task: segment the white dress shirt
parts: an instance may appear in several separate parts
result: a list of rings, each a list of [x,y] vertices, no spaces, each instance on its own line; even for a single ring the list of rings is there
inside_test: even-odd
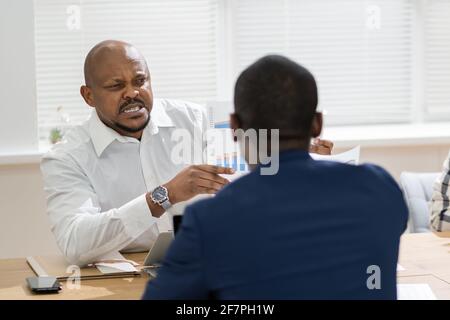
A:
[[[160,185],[169,181],[185,167],[190,164],[203,162],[205,143],[202,137],[208,125],[207,117],[202,107],[189,103],[172,100],[155,100],[151,114],[150,122],[144,130],[141,140],[123,136],[102,123],[94,110],[88,121],[67,133],[63,141],[57,144],[43,157],[41,165],[47,199],[47,209],[51,224],[57,243],[69,262],[80,266],[101,259],[101,257],[117,251],[141,251],[149,249],[160,231],[172,230],[171,214],[181,214],[187,202],[177,204],[159,218],[153,217],[146,201],[145,194]],[[198,148],[194,148],[194,159],[189,163],[174,163],[171,158],[172,151],[177,142],[172,140],[172,132],[178,128],[186,129],[196,140]]]

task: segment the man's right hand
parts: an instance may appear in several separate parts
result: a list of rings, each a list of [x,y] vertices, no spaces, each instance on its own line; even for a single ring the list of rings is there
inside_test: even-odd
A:
[[[213,194],[217,192],[227,184],[230,182],[218,174],[233,174],[235,171],[231,168],[223,167],[212,165],[193,165],[184,169],[171,180],[167,183],[163,185],[168,189],[169,199],[172,204],[188,200],[199,194]]]

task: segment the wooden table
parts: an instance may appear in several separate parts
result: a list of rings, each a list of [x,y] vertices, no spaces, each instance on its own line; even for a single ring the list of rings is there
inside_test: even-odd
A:
[[[402,236],[400,249],[399,264],[406,269],[397,273],[398,283],[428,283],[438,299],[450,300],[450,232],[443,232],[441,233],[432,233],[406,234]]]
[[[43,295],[36,295],[31,292],[26,285],[25,278],[35,275],[24,259],[8,259],[0,261],[0,300],[9,299],[77,299],[140,299],[149,277],[144,273],[139,277],[93,280],[82,280],[80,289],[69,289],[64,282],[63,287],[59,294]],[[438,299],[450,299],[450,233],[435,234],[431,233],[424,234],[406,234],[402,236],[400,252],[399,264],[406,269],[398,272],[398,283],[428,283]],[[124,255],[129,259],[142,263],[147,253],[136,253]]]
[[[94,280],[82,280],[81,285],[79,289],[71,288],[69,289],[65,282],[62,282],[62,290],[56,294],[47,294],[41,295],[32,293],[26,283],[25,278],[31,276],[36,276],[24,259],[7,259],[5,260],[0,260],[0,300],[32,299],[39,300],[45,300],[49,299],[56,300],[110,299],[139,299],[142,295],[149,277],[144,273],[139,276],[135,276],[128,278],[118,278]],[[147,253],[133,253],[123,255],[128,259],[130,259],[142,264]]]

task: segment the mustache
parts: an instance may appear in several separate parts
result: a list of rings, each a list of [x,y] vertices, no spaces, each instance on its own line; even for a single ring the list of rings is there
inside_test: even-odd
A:
[[[142,100],[138,99],[134,98],[136,99],[131,99],[126,101],[119,106],[119,112],[123,112],[125,108],[126,108],[131,105],[137,105],[141,107],[146,107],[145,103]]]

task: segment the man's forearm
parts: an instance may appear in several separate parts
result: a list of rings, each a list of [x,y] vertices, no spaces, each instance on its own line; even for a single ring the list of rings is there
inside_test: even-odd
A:
[[[158,204],[154,203],[151,198],[151,194],[152,193],[148,192],[145,197],[149,208],[153,217],[159,218],[160,217],[164,214],[165,210],[163,207]]]
[[[54,225],[53,231],[58,242],[59,246],[66,257],[72,264],[84,265],[95,261],[100,257],[110,252],[122,250],[140,236],[143,232],[147,231],[157,222],[157,218],[150,215],[149,208],[144,194],[132,200],[120,207],[101,212],[97,211],[97,207],[92,206],[92,209],[74,210],[64,213],[64,208],[51,206],[52,209],[49,214]]]

